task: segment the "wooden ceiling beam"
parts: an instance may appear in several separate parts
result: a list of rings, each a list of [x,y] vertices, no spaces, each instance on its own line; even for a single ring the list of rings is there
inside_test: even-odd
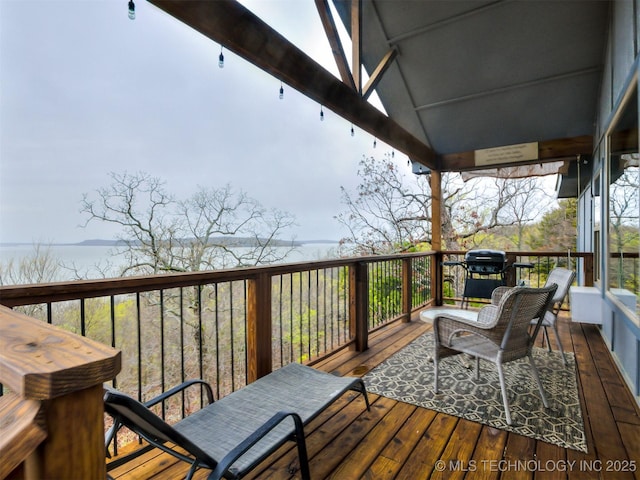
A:
[[[342,82],[251,12],[235,0],[193,0],[189,1],[173,0],[148,0],[154,5],[253,64],[384,142],[418,162],[432,169],[436,169],[436,156],[432,149],[369,103],[350,87]]]
[[[386,54],[378,65],[369,79],[363,90],[362,95],[363,99],[368,99],[371,94],[375,89],[382,78],[384,74],[391,64],[396,57],[398,53],[397,49],[393,48]]]
[[[355,91],[357,91],[352,74],[350,70],[344,49],[340,40],[336,24],[330,10],[328,0],[314,0],[328,40],[339,72],[343,82],[349,86]]]
[[[495,168],[498,166],[502,167],[549,162],[579,155],[592,155],[593,151],[593,136],[583,136],[544,141],[538,142],[538,159],[530,161],[510,164],[490,165],[479,167],[475,166],[475,152],[471,151],[440,155],[438,159],[439,170],[444,171],[465,171]]]
[[[362,60],[361,56],[362,50],[362,0],[351,0],[351,30],[352,52],[352,73],[356,89],[359,94],[362,90]]]

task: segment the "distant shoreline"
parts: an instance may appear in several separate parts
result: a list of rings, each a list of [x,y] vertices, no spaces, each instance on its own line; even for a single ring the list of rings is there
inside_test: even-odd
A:
[[[35,245],[39,244],[45,247],[49,246],[58,247],[62,246],[79,247],[85,246],[90,247],[94,246],[107,247],[121,247],[127,245],[126,241],[118,240],[94,239],[90,239],[74,243],[63,243],[19,242],[0,242],[0,247],[15,247]],[[338,244],[339,242],[335,240],[321,240],[272,240],[272,244],[278,246],[300,246],[308,244]],[[211,243],[238,246],[249,246],[253,244],[253,239],[249,238],[238,238],[219,237],[211,239]]]

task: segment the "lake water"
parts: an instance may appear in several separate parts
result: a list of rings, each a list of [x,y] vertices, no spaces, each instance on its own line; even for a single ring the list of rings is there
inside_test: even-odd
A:
[[[52,255],[62,267],[59,280],[68,280],[76,278],[74,269],[81,273],[83,277],[96,278],[104,277],[96,270],[97,265],[102,271],[115,272],[118,266],[124,263],[123,256],[114,255],[115,247],[107,246],[73,245],[54,245],[40,248],[49,248]],[[282,263],[288,263],[319,260],[337,257],[337,243],[310,243],[296,247]],[[25,258],[31,258],[36,254],[33,245],[17,245],[12,246],[0,246],[0,265],[4,266],[12,259],[15,265]]]

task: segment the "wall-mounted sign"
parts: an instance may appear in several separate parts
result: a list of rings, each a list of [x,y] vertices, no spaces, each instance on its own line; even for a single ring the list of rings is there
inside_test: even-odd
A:
[[[499,147],[475,150],[475,166],[483,166],[510,163],[515,163],[539,159],[538,150],[538,142],[526,143]]]

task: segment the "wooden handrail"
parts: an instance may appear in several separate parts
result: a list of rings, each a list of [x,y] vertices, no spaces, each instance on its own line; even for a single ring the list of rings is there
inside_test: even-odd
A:
[[[9,393],[0,397],[0,459],[0,480],[5,478],[31,455],[47,436],[43,410],[41,402],[22,398],[15,394]]]
[[[106,470],[104,457],[103,383],[114,378],[121,369],[121,356],[119,351],[84,337],[79,336],[0,306],[0,382],[12,392],[3,398],[2,419],[4,437],[4,425],[18,409],[28,413],[32,420],[21,426],[10,422],[6,424],[21,428],[25,434],[20,440],[20,445],[6,445],[0,453],[4,462],[9,459],[12,471],[15,463],[24,461],[24,475],[25,479],[46,478],[106,478]],[[10,448],[19,448],[15,456]]]
[[[10,307],[42,303],[81,299],[173,288],[252,279],[264,274],[272,276],[338,267],[346,267],[408,257],[422,257],[435,252],[420,252],[403,254],[367,256],[304,262],[279,264],[263,266],[181,273],[172,273],[132,277],[58,282],[28,285],[16,285],[0,286],[0,304]]]

